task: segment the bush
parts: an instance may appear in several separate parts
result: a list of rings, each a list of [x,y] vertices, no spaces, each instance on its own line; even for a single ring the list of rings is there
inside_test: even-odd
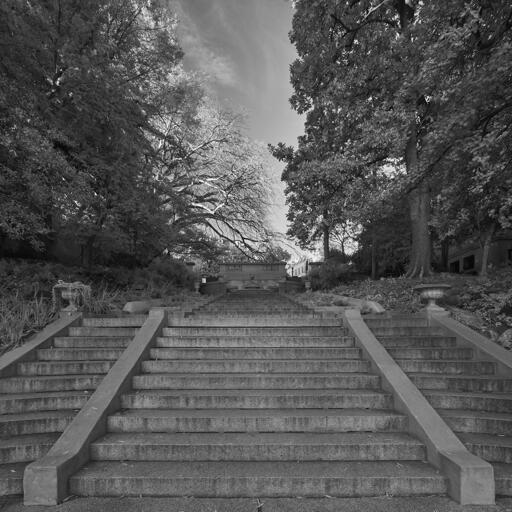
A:
[[[311,283],[311,288],[314,290],[325,290],[330,289],[342,283],[346,283],[354,280],[354,274],[348,265],[334,261],[329,261],[318,267],[315,267],[310,271],[309,276]]]

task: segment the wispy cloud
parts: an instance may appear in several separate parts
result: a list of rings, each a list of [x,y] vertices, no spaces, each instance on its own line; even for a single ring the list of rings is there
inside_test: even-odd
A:
[[[185,10],[179,0],[175,0],[172,4],[177,14],[180,21],[179,28],[180,42],[185,51],[185,61],[191,69],[198,70],[208,78],[211,85],[226,86],[235,86],[239,81],[237,75],[235,64],[231,58],[212,45],[209,34],[204,32],[204,27],[200,27]]]

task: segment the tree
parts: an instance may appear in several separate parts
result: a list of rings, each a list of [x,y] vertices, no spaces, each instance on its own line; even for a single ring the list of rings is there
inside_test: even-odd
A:
[[[313,140],[316,147],[331,143],[330,151],[345,163],[339,167],[344,173],[360,173],[354,184],[368,187],[372,173],[395,168],[393,179],[389,183],[389,195],[407,194],[412,233],[409,276],[422,276],[430,273],[430,191],[445,170],[459,144],[469,141],[485,126],[501,123],[495,118],[505,118],[510,106],[510,53],[511,6],[506,2],[453,1],[441,4],[414,0],[339,2],[298,0],[296,6],[291,38],[297,48],[299,58],[291,67],[291,78],[295,92],[291,100],[296,111],[309,113],[305,133],[322,134]],[[476,149],[467,146],[470,155],[489,156],[489,147],[477,145]],[[504,120],[500,127],[508,133],[508,126]],[[379,188],[374,188],[378,200],[382,194]],[[502,136],[497,128],[495,135]]]

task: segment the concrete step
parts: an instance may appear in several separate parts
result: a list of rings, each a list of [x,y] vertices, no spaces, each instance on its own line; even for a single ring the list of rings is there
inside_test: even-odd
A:
[[[512,496],[512,464],[493,463],[496,487],[496,496],[505,496],[509,497]]]
[[[446,336],[379,336],[379,340],[384,347],[387,348],[455,348],[457,344],[456,339],[457,338]]]
[[[72,420],[79,410],[63,410],[61,411],[41,411],[21,414],[3,415],[0,416],[0,436],[4,437],[44,433],[58,432],[62,432]]]
[[[512,393],[512,379],[507,379],[493,376],[463,375],[449,375],[410,373],[408,376],[419,389],[442,390],[466,392],[499,393]]]
[[[151,349],[150,353],[150,357],[157,360],[182,359],[258,359],[277,360],[316,359],[361,359],[361,350],[357,348],[322,348],[314,347],[292,348],[276,348],[254,347],[252,348],[163,348]]]
[[[512,414],[481,411],[472,411],[457,409],[440,409],[438,412],[453,431],[459,433],[479,433],[509,436],[512,431]]]
[[[52,433],[48,434],[38,434],[17,436],[0,439],[0,464],[8,464],[20,462],[28,462],[39,459],[44,456],[60,436],[60,433]]]
[[[498,462],[512,464],[512,431],[509,436],[500,436],[488,434],[481,434],[459,433],[458,436],[468,449],[470,451],[479,457],[490,462]]]
[[[440,328],[424,327],[391,326],[389,327],[376,327],[371,329],[375,336],[378,338],[382,336],[447,336],[444,330]]]
[[[383,327],[429,327],[429,323],[427,318],[423,317],[395,317],[387,318],[383,317],[379,318],[365,317],[365,322],[371,329]]]
[[[481,393],[434,391],[423,391],[424,395],[434,408],[439,409],[466,409],[474,411],[482,411],[508,413],[512,414],[512,394],[499,394]]]
[[[4,394],[0,395],[0,415],[9,414],[20,414],[29,412],[62,410],[67,409],[79,409],[83,407],[89,398],[92,392],[86,390],[84,391],[63,391],[47,393],[34,393]]]
[[[240,433],[222,434],[216,433],[174,434],[153,433],[109,434],[94,442],[91,447],[91,460],[167,461],[294,461],[298,462],[308,460],[424,460],[426,455],[423,444],[407,434],[386,432],[382,433],[352,432],[348,433],[264,433]]]
[[[108,361],[106,360],[115,361],[123,354],[124,349],[108,348],[84,348],[80,349],[72,348],[73,349],[65,348],[51,348],[47,349],[42,349],[37,351],[37,356],[40,361]]]
[[[177,361],[167,360],[149,360],[143,361],[141,367],[143,373],[172,373],[177,372],[204,373],[252,373],[256,372],[279,373],[307,373],[368,372],[370,368],[369,362],[361,360],[335,360],[331,359],[305,360],[234,360],[208,360],[181,360]]]
[[[123,408],[130,409],[217,409],[302,409],[339,409],[348,408],[355,409],[359,408],[370,409],[390,409],[394,406],[391,395],[371,390],[309,390],[283,389],[281,390],[181,390],[177,391],[165,390],[149,390],[123,395],[121,403]]]
[[[184,496],[207,497],[274,497],[375,496],[390,495],[399,496],[445,494],[447,490],[447,483],[444,477],[429,465],[419,461],[404,461],[399,465],[392,461],[350,462],[203,462],[133,462],[129,464],[115,461],[92,462],[71,477],[69,484],[70,493],[79,496]]]
[[[254,316],[255,315],[239,316],[226,316],[212,315],[211,317],[203,316],[197,316],[185,318],[177,317],[169,317],[169,326],[198,327],[231,327],[235,328],[248,326],[261,327],[289,327],[297,329],[301,327],[306,327],[310,329],[316,327],[332,327],[341,329],[341,324],[340,320],[334,318],[308,317],[292,315],[288,316],[278,315]]]
[[[109,348],[113,349],[117,348],[122,349],[126,348],[132,340],[132,337],[78,337],[58,337],[54,338],[54,344],[55,348]]]
[[[335,336],[329,337],[305,337],[303,336],[295,337],[253,336],[228,336],[206,337],[192,336],[188,337],[182,336],[180,337],[159,337],[156,342],[157,347],[166,348],[238,348],[246,347],[285,348],[305,348],[309,347],[324,348],[349,348],[354,346],[354,342],[353,338],[344,336],[339,337]]]
[[[115,362],[111,361],[54,361],[48,362],[41,361],[37,362],[18,363],[18,375],[23,376],[47,375],[94,374],[106,374]]]
[[[29,376],[5,378],[0,379],[0,393],[27,393],[50,392],[68,390],[94,390],[99,385],[103,378],[103,375],[67,375],[63,376]]]
[[[435,360],[469,360],[473,358],[474,351],[470,348],[405,348],[401,347],[399,348],[387,348],[388,352],[393,358],[408,359]]]
[[[352,373],[344,374],[340,373],[324,374],[320,373],[314,374],[294,373],[274,374],[249,373],[243,374],[209,373],[181,373],[165,374],[147,374],[134,376],[132,383],[134,389],[238,389],[250,390],[258,389],[380,389],[380,378],[376,375],[365,373]]]
[[[288,327],[260,326],[246,327],[248,326],[228,327],[210,327],[206,326],[202,327],[188,327],[168,327],[163,329],[163,337],[200,336],[208,337],[231,336],[239,337],[244,336],[251,336],[280,337],[287,336],[296,338],[299,337],[325,336],[340,337],[346,335],[346,330],[341,327],[325,326],[292,326]]]
[[[129,337],[133,338],[140,328],[137,327],[83,327],[69,327],[69,336],[88,337]]]
[[[21,496],[23,493],[23,476],[24,470],[27,464],[25,463],[13,463],[11,464],[0,465],[0,496],[6,497],[7,496]]]
[[[495,363],[487,361],[470,361],[448,360],[423,360],[401,359],[396,358],[396,361],[403,370],[407,373],[421,373],[444,374],[450,375],[459,374],[490,375],[494,375],[496,367]]]
[[[87,327],[141,327],[148,317],[145,315],[129,315],[131,316],[113,317],[109,317],[83,318],[82,322],[82,326]]]
[[[113,432],[256,432],[326,432],[381,431],[402,432],[406,430],[407,422],[406,417],[392,411],[353,409],[262,409],[246,410],[226,409],[196,410],[188,409],[180,410],[138,409],[122,411],[108,417],[108,431]]]

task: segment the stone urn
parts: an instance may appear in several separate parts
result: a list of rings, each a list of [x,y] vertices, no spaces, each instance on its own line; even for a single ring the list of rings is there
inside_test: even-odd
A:
[[[439,283],[426,283],[414,287],[413,289],[420,294],[420,298],[427,300],[426,310],[430,312],[440,312],[445,311],[443,308],[437,305],[436,301],[440,299],[445,296],[447,290],[451,288],[451,285],[447,284]]]
[[[53,309],[56,311],[60,310],[64,313],[71,314],[75,313],[79,310],[79,306],[86,304],[90,299],[91,289],[89,285],[86,285],[80,282],[66,282],[59,280],[57,284],[53,286],[52,292],[53,300]],[[67,302],[67,306],[63,308],[62,301]]]

